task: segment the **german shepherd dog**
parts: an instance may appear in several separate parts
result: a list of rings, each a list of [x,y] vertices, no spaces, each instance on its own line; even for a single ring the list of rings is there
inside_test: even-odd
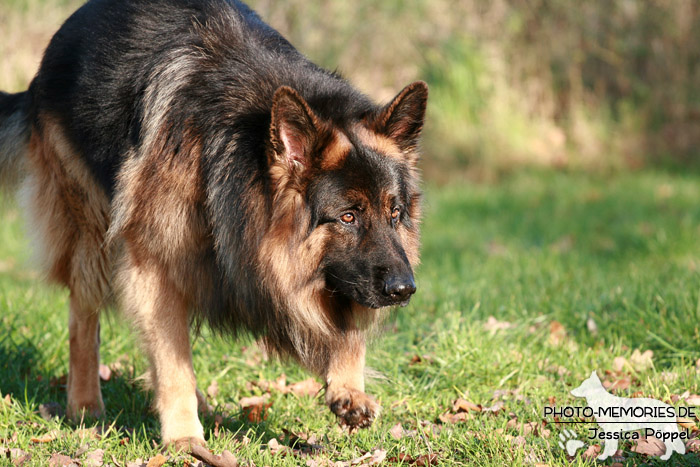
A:
[[[26,92],[0,95],[0,172],[7,185],[16,181],[46,276],[70,289],[68,416],[100,415],[104,408],[99,385],[99,312],[115,298],[126,317],[135,324],[150,362],[150,374],[164,443],[204,443],[190,345],[190,326],[203,323],[227,335],[248,333],[259,338],[272,354],[295,359],[325,380],[327,406],[351,429],[369,426],[381,408],[364,390],[365,336],[389,306],[407,304],[416,289],[412,270],[418,260],[420,205],[417,146],[424,119],[428,91],[425,82],[411,83],[386,105],[378,106],[336,74],[314,65],[239,0],[91,0],[67,20],[49,43],[38,73]]]

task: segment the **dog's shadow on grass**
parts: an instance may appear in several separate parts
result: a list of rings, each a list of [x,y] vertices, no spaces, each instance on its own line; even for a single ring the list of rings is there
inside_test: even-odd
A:
[[[8,395],[17,402],[35,407],[41,416],[47,420],[57,416],[63,429],[73,430],[79,427],[99,427],[103,432],[111,427],[126,436],[145,436],[153,440],[159,440],[160,433],[157,415],[153,409],[152,393],[142,388],[133,371],[113,372],[108,381],[101,381],[102,394],[105,405],[105,415],[100,418],[87,418],[76,422],[68,420],[65,416],[67,378],[60,368],[47,368],[41,365],[42,353],[34,343],[27,340],[14,341],[8,334],[0,339],[0,392],[3,396]],[[238,438],[245,436],[266,441],[280,435],[267,427],[265,423],[256,424],[244,421],[244,413],[222,413],[217,413],[200,415],[205,431],[205,436],[210,439],[220,432],[231,432]]]

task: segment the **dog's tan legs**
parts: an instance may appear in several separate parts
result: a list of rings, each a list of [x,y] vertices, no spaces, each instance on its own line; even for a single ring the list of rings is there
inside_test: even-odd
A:
[[[174,443],[179,447],[185,447],[191,443],[204,444],[203,428],[198,418],[197,409],[196,382],[192,365],[187,308],[182,298],[159,270],[142,264],[129,267],[124,274],[124,297],[127,312],[132,313],[141,331],[145,348],[151,363],[150,375],[155,393],[156,408],[160,418],[162,439],[164,443]]]
[[[326,394],[326,401],[332,411],[339,417],[341,424],[346,425],[351,429],[369,427],[379,413],[380,407],[371,397],[364,393],[365,340],[361,332],[353,331],[348,334],[341,347],[337,348],[332,354],[326,376],[327,389]]]
[[[68,393],[67,415],[74,420],[79,420],[83,415],[100,416],[104,410],[104,406],[101,394],[99,375],[99,309],[87,305],[72,293],[70,300],[69,333],[70,345],[70,355],[67,393]]]

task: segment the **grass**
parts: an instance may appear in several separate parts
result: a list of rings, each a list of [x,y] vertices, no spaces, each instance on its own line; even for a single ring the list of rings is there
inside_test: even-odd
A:
[[[630,388],[617,394],[627,396],[637,392],[666,401],[685,391],[699,392],[696,361],[700,356],[698,324],[700,315],[700,176],[647,171],[606,177],[573,174],[525,171],[494,184],[433,185],[427,189],[422,264],[417,272],[418,292],[410,306],[396,311],[368,353],[369,365],[383,374],[367,387],[385,409],[373,428],[351,435],[341,432],[320,399],[272,392],[267,420],[251,424],[237,408],[240,398],[262,392],[245,383],[273,379],[284,372],[291,383],[309,376],[295,365],[263,361],[251,342],[230,342],[204,334],[195,341],[193,353],[199,388],[205,389],[216,379],[220,390],[212,402],[218,414],[226,413],[215,437],[216,416],[204,416],[206,436],[214,453],[227,449],[257,465],[299,465],[311,460],[349,461],[375,449],[387,450],[387,458],[404,452],[414,458],[433,451],[442,465],[502,465],[507,464],[590,465],[581,455],[569,460],[556,443],[562,428],[549,419],[545,431],[528,433],[523,424],[543,421],[543,409],[554,399],[557,405],[584,405],[568,393],[596,369],[603,380],[631,379]],[[39,404],[66,401],[60,378],[67,370],[67,292],[42,285],[31,265],[17,207],[6,204],[0,223],[0,321],[0,389],[12,402],[0,405],[0,445],[33,453],[29,465],[44,465],[56,451],[83,461],[93,449],[105,449],[104,461],[122,465],[139,458],[145,461],[159,452],[157,420],[150,409],[150,398],[133,379],[145,370],[145,361],[131,332],[115,313],[106,317],[102,330],[102,359],[107,364],[121,361],[125,370],[102,384],[107,411],[104,421],[77,426],[61,419],[45,420],[38,415]],[[266,445],[273,438],[289,444],[285,431],[315,436],[323,450],[308,458],[274,455]],[[506,408],[495,415],[474,414],[465,422],[440,424],[437,419],[459,397],[488,407],[501,400]],[[613,372],[615,356],[631,360],[634,349],[653,350],[653,366]],[[658,459],[631,452],[630,443],[622,445],[625,465],[662,464]],[[507,329],[489,332],[484,325],[490,316],[512,325]],[[389,431],[396,423],[418,433],[395,439]],[[671,458],[678,464],[700,465],[696,453]],[[30,441],[56,429],[62,435],[48,444]],[[100,439],[85,434],[95,424],[106,426]],[[574,430],[589,445],[585,424]],[[172,456],[170,466],[182,461]]]

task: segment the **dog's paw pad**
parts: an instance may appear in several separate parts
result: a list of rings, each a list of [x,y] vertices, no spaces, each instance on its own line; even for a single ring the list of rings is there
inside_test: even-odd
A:
[[[575,455],[576,451],[584,446],[583,442],[577,439],[575,439],[576,435],[573,431],[566,429],[559,435],[561,441],[559,442],[559,446],[563,449],[565,449],[568,455],[572,457]]]
[[[331,390],[327,395],[327,401],[331,410],[339,419],[341,426],[348,427],[351,432],[359,428],[368,428],[379,414],[380,408],[379,404],[366,394],[357,390],[346,388]]]

